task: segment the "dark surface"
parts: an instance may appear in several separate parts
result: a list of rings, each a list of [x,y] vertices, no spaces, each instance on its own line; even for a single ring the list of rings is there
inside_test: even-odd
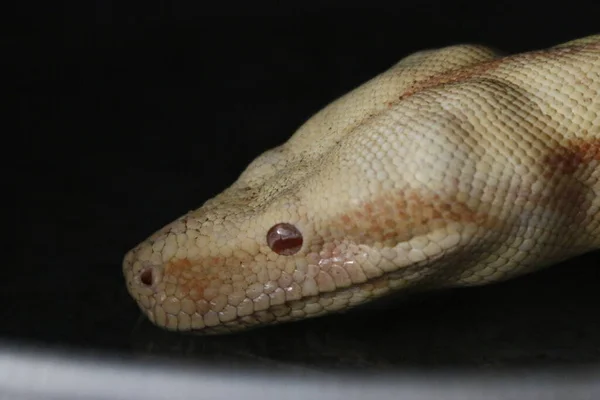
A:
[[[99,1],[95,10],[38,8],[23,4],[13,30],[1,42],[8,110],[5,135],[18,142],[10,148],[7,171],[8,235],[17,241],[4,246],[17,256],[5,268],[0,290],[0,338],[61,347],[144,356],[165,355],[209,362],[348,368],[534,366],[600,362],[600,318],[597,310],[600,254],[596,252],[539,273],[499,285],[441,293],[399,304],[391,309],[359,312],[253,331],[243,335],[203,338],[164,333],[139,320],[139,311],[124,289],[120,263],[125,252],[152,232],[227,187],[257,154],[287,139],[302,122],[325,104],[385,69],[412,51],[464,42],[484,43],[510,53],[544,47],[597,32],[600,5],[544,6],[544,15],[533,5],[443,2],[360,10],[356,7],[282,10],[264,5],[252,10],[256,14],[295,14],[269,18],[244,16],[251,8],[228,3],[216,11],[196,5],[126,7]]]

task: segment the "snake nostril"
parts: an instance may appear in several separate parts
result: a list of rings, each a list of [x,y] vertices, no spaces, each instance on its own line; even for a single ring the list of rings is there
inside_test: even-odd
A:
[[[153,273],[152,268],[145,268],[140,275],[140,279],[141,283],[147,286],[151,286],[153,282]]]

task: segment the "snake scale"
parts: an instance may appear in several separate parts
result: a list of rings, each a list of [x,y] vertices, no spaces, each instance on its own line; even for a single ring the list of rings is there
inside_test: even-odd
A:
[[[600,248],[600,34],[543,49],[505,56],[481,45],[458,45],[412,53],[384,72],[328,105],[302,125],[287,142],[258,156],[228,189],[161,229],[127,253],[122,263],[128,291],[152,323],[169,330],[217,334],[308,318],[346,310],[388,294],[487,284],[523,275],[574,256]]]

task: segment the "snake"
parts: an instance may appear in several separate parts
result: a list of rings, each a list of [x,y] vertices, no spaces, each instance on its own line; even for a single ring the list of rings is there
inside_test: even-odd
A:
[[[160,229],[125,254],[121,265],[129,294],[152,324],[169,331],[209,334],[225,334],[344,312],[394,294],[426,293],[437,290],[487,285],[518,277],[600,248],[600,34],[513,54],[504,54],[481,44],[456,44],[411,53],[380,74],[336,99],[306,120],[287,141],[255,157],[228,188]]]

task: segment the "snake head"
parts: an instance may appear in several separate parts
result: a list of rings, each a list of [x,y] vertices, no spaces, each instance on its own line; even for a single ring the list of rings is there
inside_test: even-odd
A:
[[[450,255],[473,234],[467,227],[480,217],[463,201],[457,201],[457,172],[471,160],[464,150],[443,135],[452,129],[452,116],[440,102],[433,111],[430,97],[413,103],[420,84],[439,72],[495,58],[491,51],[476,45],[415,53],[387,71],[330,104],[311,118],[284,144],[266,152],[255,159],[232,186],[200,207],[161,229],[127,253],[122,264],[129,292],[149,319],[157,325],[171,330],[219,333],[316,316],[347,309],[394,290],[416,286],[445,273],[445,266],[455,261]]]
[[[155,233],[128,253],[122,263],[128,290],[141,309],[154,324],[170,330],[193,331],[205,334],[224,333],[276,323],[308,318],[348,309],[395,290],[412,287],[444,273],[444,266],[452,262],[451,252],[471,236],[464,221],[474,221],[477,216],[459,202],[448,202],[430,190],[425,197],[425,185],[419,184],[420,189],[373,180],[372,176],[389,177],[397,168],[392,162],[386,167],[372,157],[378,150],[376,143],[360,146],[367,149],[357,161],[354,143],[323,140],[320,148],[324,153],[307,155],[293,142],[269,151],[256,159],[233,185],[198,209],[187,214]],[[405,147],[406,175],[415,173],[411,168],[410,146]],[[442,255],[446,256],[443,262],[435,263]]]
[[[413,54],[384,73],[330,104],[306,122],[286,143],[257,157],[231,186],[209,201],[153,234],[124,256],[123,269],[129,292],[152,323],[171,330],[221,333],[317,316],[344,310],[396,291],[489,283],[502,280],[598,247],[598,159],[597,101],[598,37],[592,38],[554,50],[501,59],[491,50],[477,46],[458,46]]]
[[[221,333],[318,316],[350,308],[391,292],[435,283],[438,287],[450,282],[448,266],[460,262],[459,255],[469,255],[467,247],[479,229],[485,229],[486,214],[477,212],[477,198],[465,196],[460,178],[475,169],[471,146],[461,136],[460,123],[442,102],[432,107],[431,99],[412,96],[406,101],[390,102],[400,97],[389,89],[390,77],[383,76],[339,99],[311,118],[284,144],[257,157],[231,186],[196,210],[190,212],[149,237],[126,255],[122,266],[129,291],[149,320],[169,330]],[[455,267],[452,272],[459,275],[464,271]]]

